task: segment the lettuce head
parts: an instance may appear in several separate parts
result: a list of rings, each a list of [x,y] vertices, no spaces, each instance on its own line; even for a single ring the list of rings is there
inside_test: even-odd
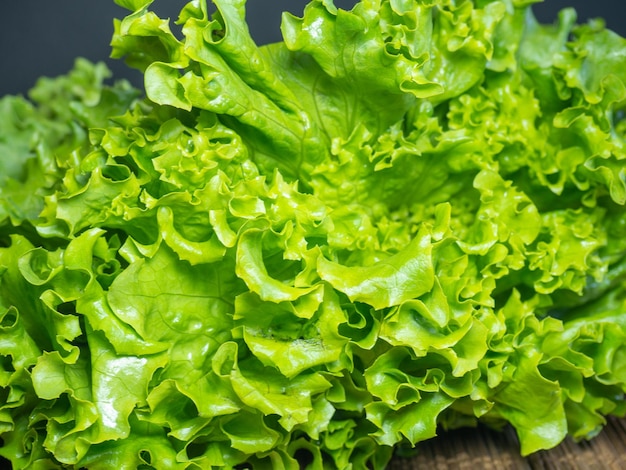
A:
[[[446,429],[480,424],[515,427],[523,455],[558,445],[567,436],[589,440],[601,430],[608,416],[626,414],[626,41],[597,20],[578,26],[574,10],[563,10],[554,25],[539,25],[531,11],[532,0],[361,0],[349,12],[326,0],[311,0],[300,18],[286,13],[282,19],[283,42],[258,47],[251,37],[245,19],[246,0],[193,0],[182,9],[175,25],[151,11],[151,0],[115,0],[130,13],[116,22],[111,53],[144,72],[145,94],[122,80],[109,85],[107,68],[80,59],[66,76],[40,80],[27,98],[6,96],[0,103],[0,454],[16,468],[161,469],[251,468],[260,469],[384,468],[396,448],[412,447]]]

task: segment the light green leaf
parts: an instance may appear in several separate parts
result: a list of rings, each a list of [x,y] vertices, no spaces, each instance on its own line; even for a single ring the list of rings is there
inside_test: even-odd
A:
[[[318,271],[321,278],[338,290],[346,294],[351,300],[366,303],[378,309],[397,305],[407,300],[416,298],[430,290],[434,282],[434,271],[431,255],[432,251],[431,236],[426,230],[422,229],[405,249],[371,266],[344,266],[321,257],[318,260]]]

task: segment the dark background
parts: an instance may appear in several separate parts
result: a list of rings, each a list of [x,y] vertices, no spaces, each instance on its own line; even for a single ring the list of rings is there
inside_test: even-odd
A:
[[[39,76],[54,76],[65,73],[72,67],[75,57],[82,56],[94,61],[105,60],[113,71],[115,77],[128,78],[137,86],[141,85],[140,73],[130,69],[120,60],[109,60],[110,48],[109,44],[113,31],[113,18],[122,18],[127,11],[114,4],[113,0],[2,0],[0,8],[0,95],[24,93],[33,86]],[[576,8],[579,22],[586,22],[589,18],[604,17],[608,27],[626,37],[626,2],[622,0],[547,0],[533,7],[536,15],[543,22],[553,22],[559,10],[569,6]],[[247,14],[251,32],[257,43],[262,44],[281,40],[279,27],[281,11],[288,10],[300,16],[307,0],[248,0]],[[156,0],[152,7],[162,17],[177,18],[178,13],[187,0]],[[335,5],[349,9],[356,0],[335,0]]]

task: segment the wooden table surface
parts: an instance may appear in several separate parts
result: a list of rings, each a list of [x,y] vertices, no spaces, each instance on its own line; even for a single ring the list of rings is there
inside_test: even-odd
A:
[[[594,440],[577,443],[569,438],[557,447],[548,451],[541,451],[524,458],[519,455],[519,444],[513,428],[508,428],[503,432],[496,432],[483,427],[445,432],[433,439],[418,445],[418,454],[408,458],[395,457],[387,470],[412,470],[416,469],[433,470],[500,470],[504,469],[519,470],[535,469],[576,470],[619,470],[626,469],[626,419],[609,418],[606,427]]]

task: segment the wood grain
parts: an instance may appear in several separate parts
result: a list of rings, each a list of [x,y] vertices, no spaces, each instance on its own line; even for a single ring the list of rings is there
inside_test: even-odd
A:
[[[577,443],[569,438],[556,448],[546,451],[541,451],[524,458],[519,455],[519,443],[513,428],[507,428],[502,432],[497,432],[484,427],[443,432],[438,437],[418,445],[414,457],[394,457],[387,470],[413,470],[417,469],[432,470],[545,470],[617,470],[626,469],[626,419],[609,418],[605,428],[594,440]]]

